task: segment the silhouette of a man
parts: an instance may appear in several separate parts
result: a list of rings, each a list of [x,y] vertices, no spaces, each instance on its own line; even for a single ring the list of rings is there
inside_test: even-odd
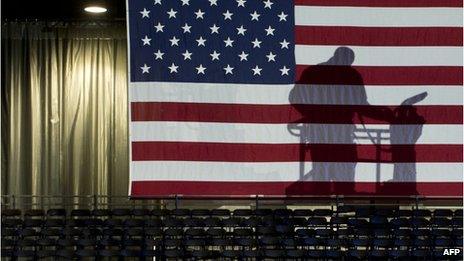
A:
[[[361,106],[369,105],[362,77],[358,71],[351,66],[355,58],[354,51],[346,47],[339,47],[328,61],[305,69],[297,83],[290,93],[289,98],[290,103],[300,112],[303,118],[298,122],[309,122],[313,124],[304,124],[299,130],[302,154],[309,152],[311,156],[312,168],[309,173],[300,173],[300,181],[320,181],[322,186],[326,186],[324,189],[331,194],[349,194],[354,192],[354,183],[356,163],[358,159],[357,150],[355,143],[355,131],[356,127],[353,122],[355,116],[374,118],[389,122],[394,121],[394,112],[384,107],[372,106],[368,109],[357,109]],[[329,143],[336,144],[343,144],[343,163],[331,159],[341,151],[328,151],[320,145]],[[307,108],[315,104],[321,108],[320,113],[325,115],[316,115]],[[332,123],[327,125],[326,119],[333,119]],[[292,189],[288,188],[287,192],[292,194]],[[304,161],[304,155],[300,158]],[[335,182],[330,184],[329,180]]]

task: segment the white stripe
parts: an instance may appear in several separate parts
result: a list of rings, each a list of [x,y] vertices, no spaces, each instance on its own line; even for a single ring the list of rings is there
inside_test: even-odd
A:
[[[355,57],[353,65],[356,66],[462,66],[463,63],[462,58],[463,54],[462,47],[377,47],[373,46],[368,47],[348,46],[354,51]],[[298,45],[296,45],[295,52],[296,64],[315,65],[326,61],[333,56],[334,52],[339,46]]]
[[[295,181],[300,179],[300,167],[298,162],[292,163],[283,162],[249,163],[207,162],[173,161],[132,161],[132,166],[131,181],[158,180],[167,180],[180,181],[184,180],[207,181]],[[462,182],[462,173],[463,169],[461,163],[399,163],[398,169],[409,169],[411,166],[416,165],[417,176],[416,182]],[[355,170],[354,181],[361,182],[376,182],[376,163],[357,163]],[[380,181],[387,181],[393,179],[394,168],[393,164],[380,164]],[[318,164],[324,164],[327,170],[333,171],[339,173],[343,173],[343,170],[350,167],[349,163],[315,163]],[[308,173],[312,168],[312,162],[307,162],[305,168],[304,173]],[[339,181],[353,181],[346,178],[340,177]],[[314,181],[324,181],[317,177]],[[407,181],[403,179],[395,181]],[[311,176],[306,176],[306,180]]]
[[[362,125],[338,124],[303,124],[288,126],[284,124],[257,124],[223,123],[177,122],[131,122],[132,141],[158,141],[203,142],[250,143],[261,143],[282,144],[301,143],[300,133],[308,133],[304,139],[308,143],[351,144],[353,131],[355,136],[354,142],[358,144],[373,144],[366,131]],[[422,125],[422,132],[417,142],[414,136],[420,129],[420,125],[394,125],[395,135],[401,137],[392,137],[395,144],[462,144],[462,125]],[[391,144],[389,129],[389,125],[381,125],[367,124],[367,129],[372,138],[381,137],[381,144]],[[290,133],[288,128],[292,128]]]
[[[130,83],[131,102],[182,102],[205,103],[250,104],[289,104],[289,95],[294,85],[236,84],[206,83],[197,84],[193,83],[142,82]],[[372,105],[398,105],[407,98],[422,92],[427,92],[428,96],[417,105],[462,105],[463,99],[463,91],[462,86],[365,86],[368,102]],[[351,90],[353,94],[359,91],[359,86],[327,85],[300,85],[307,88],[306,97],[302,97],[304,103],[311,104],[339,104],[356,105],[361,103],[354,95],[349,95]],[[348,94],[343,97],[342,94]]]
[[[462,8],[384,8],[362,7],[336,7],[314,6],[296,6],[295,11],[295,25],[302,25],[343,26],[357,26],[380,27],[462,27]]]

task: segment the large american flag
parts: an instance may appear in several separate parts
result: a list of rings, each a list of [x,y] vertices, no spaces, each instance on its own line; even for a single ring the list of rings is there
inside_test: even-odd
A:
[[[462,138],[462,63],[462,0],[159,0],[128,0],[128,19],[130,62],[130,138],[131,142],[130,195],[136,197],[179,195],[190,196],[228,196],[385,195],[462,196],[463,161]]]

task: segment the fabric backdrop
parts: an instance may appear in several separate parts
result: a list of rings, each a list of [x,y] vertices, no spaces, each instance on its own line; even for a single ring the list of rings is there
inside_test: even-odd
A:
[[[127,195],[128,183],[128,160],[126,31],[123,23],[100,24],[66,23],[50,25],[43,22],[11,22],[2,24],[2,194],[55,195]]]

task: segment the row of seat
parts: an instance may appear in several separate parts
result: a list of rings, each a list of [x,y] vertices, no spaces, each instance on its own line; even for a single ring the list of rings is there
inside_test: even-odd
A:
[[[351,250],[341,251],[336,249],[322,250],[311,250],[297,249],[281,250],[277,249],[253,250],[194,250],[172,249],[166,250],[160,255],[158,251],[154,250],[147,250],[143,251],[128,249],[117,250],[109,249],[98,250],[90,249],[81,249],[77,250],[63,249],[61,250],[45,250],[33,251],[29,250],[7,251],[2,251],[2,257],[7,258],[22,257],[40,259],[60,258],[66,260],[72,260],[78,258],[120,258],[122,257],[135,258],[142,260],[153,260],[154,257],[162,259],[181,260],[189,259],[198,260],[260,260],[266,259],[289,260],[344,260],[375,260],[462,260],[462,253],[455,256],[443,256],[443,250],[426,251],[428,250],[374,250]]]
[[[88,257],[121,257],[169,259],[249,259],[253,260],[264,259],[338,259],[342,256],[357,260],[374,259],[414,259],[431,260],[443,258],[443,250],[449,248],[462,248],[462,210],[439,209],[432,211],[425,209],[363,208],[348,206],[344,206],[334,209],[300,209],[296,210],[280,209],[272,210],[268,209],[208,210],[197,210],[179,209],[175,210],[115,209],[79,209],[68,211],[63,209],[37,210],[6,210],[2,212],[2,257],[55,258],[69,259]]]
[[[426,228],[439,228],[462,229],[463,218],[434,218],[430,219],[422,218],[390,218],[379,216],[374,216],[370,218],[342,217],[332,217],[328,219],[324,217],[296,218],[281,218],[271,217],[257,218],[253,217],[247,218],[226,218],[222,219],[218,218],[187,218],[183,219],[179,218],[153,219],[132,218],[128,219],[110,218],[105,219],[95,218],[63,219],[50,218],[48,219],[32,219],[6,218],[2,219],[2,226],[7,228],[30,227],[86,227],[90,226],[111,227],[253,227],[283,225],[291,225],[301,227],[342,226],[371,227],[388,227],[393,228],[397,227]]]
[[[8,209],[2,210],[2,217],[10,217],[23,215],[26,217],[60,216],[80,217],[89,216],[99,217],[106,216],[145,217],[149,216],[160,217],[168,217],[172,216],[183,217],[205,217],[209,216],[226,217],[235,216],[240,217],[263,216],[294,216],[301,217],[322,216],[326,217],[337,216],[341,214],[352,215],[358,217],[368,217],[373,215],[377,215],[393,217],[399,216],[404,217],[463,217],[463,209],[452,210],[450,209],[437,209],[433,210],[425,209],[408,209],[386,208],[355,207],[353,206],[340,206],[333,209],[297,209],[293,210],[289,209],[257,209],[253,210],[249,209],[237,209],[233,211],[226,209],[215,209],[211,210],[205,209],[175,209],[171,210],[167,209],[129,209],[125,208],[117,209],[74,209],[68,212],[64,209],[50,209],[46,211],[39,209],[26,210],[23,212],[18,209]]]

